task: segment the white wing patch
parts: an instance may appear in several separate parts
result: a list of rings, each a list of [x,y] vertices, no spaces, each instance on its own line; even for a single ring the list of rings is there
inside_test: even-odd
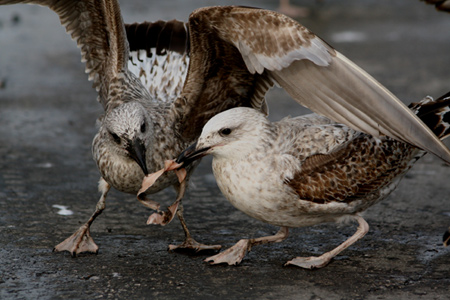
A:
[[[130,56],[128,64],[128,69],[138,77],[147,89],[154,100],[170,103],[176,100],[182,91],[188,70],[189,58],[186,54],[182,55],[176,52],[167,51],[164,55],[156,55],[156,49],[152,48],[150,51],[151,56],[147,56],[147,50],[142,50],[130,52]]]
[[[316,65],[325,67],[328,66],[332,59],[332,55],[330,54],[329,47],[318,38],[314,37],[310,42],[310,45],[306,46],[302,45],[282,55],[275,55],[269,56],[263,53],[253,52],[252,48],[246,41],[240,40],[234,43],[239,50],[250,73],[254,74],[256,71],[259,75],[263,73],[264,69],[271,71],[279,71],[290,66],[295,61],[304,59],[312,61]]]

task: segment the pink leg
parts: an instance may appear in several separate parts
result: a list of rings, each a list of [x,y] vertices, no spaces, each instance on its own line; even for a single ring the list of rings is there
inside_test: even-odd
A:
[[[186,224],[183,214],[184,209],[181,200],[184,196],[186,188],[186,182],[182,180],[180,186],[174,186],[178,194],[176,202],[179,201],[178,208],[176,212],[178,218],[179,218],[180,222],[185,234],[185,240],[182,244],[178,245],[169,245],[169,250],[171,251],[184,249],[193,250],[197,252],[207,250],[220,250],[222,245],[207,245],[199,243],[194,239],[192,237]]]
[[[56,246],[53,250],[58,252],[65,251],[69,251],[73,257],[80,253],[87,252],[98,253],[98,248],[90,234],[90,227],[93,222],[98,215],[100,215],[105,208],[105,199],[109,190],[110,190],[110,186],[102,177],[99,182],[99,189],[102,193],[101,197],[96,206],[96,210],[87,222],[83,225],[73,234],[68,238]]]
[[[186,249],[193,250],[196,252],[207,250],[220,250],[222,246],[220,245],[207,245],[199,243],[193,238],[192,237],[185,222],[183,215],[183,211],[184,209],[181,203],[180,203],[177,211],[177,215],[183,228],[185,235],[185,240],[182,244],[178,245],[169,245],[169,250],[171,251],[179,249]]]
[[[209,262],[213,264],[227,263],[229,265],[236,265],[240,263],[245,256],[247,252],[249,252],[253,246],[268,243],[277,243],[285,240],[288,236],[289,231],[288,227],[281,227],[279,231],[273,236],[262,237],[254,239],[242,239],[237,243],[233,246],[225,251],[213,256],[207,258],[204,262]]]
[[[359,216],[355,216],[355,218],[358,222],[359,225],[357,230],[354,235],[349,238],[343,243],[334,249],[330,251],[325,253],[318,257],[298,257],[288,262],[284,265],[295,265],[304,268],[308,269],[319,268],[326,266],[331,260],[334,257],[354,243],[358,240],[365,236],[369,229],[369,225],[367,223],[363,218]]]

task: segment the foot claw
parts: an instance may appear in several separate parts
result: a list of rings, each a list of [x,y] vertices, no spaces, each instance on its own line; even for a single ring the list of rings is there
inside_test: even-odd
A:
[[[179,199],[172,204],[172,205],[168,207],[167,211],[161,212],[163,211],[159,211],[150,215],[148,219],[146,224],[148,225],[152,224],[155,225],[159,225],[163,226],[166,225],[172,221],[174,217],[180,203]]]
[[[169,251],[186,250],[190,251],[189,250],[197,252],[204,251],[215,251],[220,250],[222,246],[220,245],[207,245],[199,243],[192,238],[186,238],[186,239],[182,244],[178,245],[169,245]]]
[[[329,263],[330,260],[325,259],[319,256],[320,257],[298,257],[291,260],[286,263],[285,266],[290,265],[294,265],[302,268],[309,269],[321,268],[325,266]]]

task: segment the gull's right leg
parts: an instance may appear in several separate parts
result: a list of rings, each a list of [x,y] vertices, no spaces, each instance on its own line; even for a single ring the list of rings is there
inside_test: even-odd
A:
[[[369,229],[369,225],[367,223],[362,217],[357,215],[358,216],[353,216],[359,225],[357,230],[354,235],[353,235],[344,242],[334,249],[321,255],[317,257],[297,257],[286,263],[285,265],[296,265],[296,266],[308,269],[321,268],[327,265],[331,260],[334,257],[354,243],[358,240],[365,236]]]
[[[443,242],[444,246],[448,247],[446,246],[450,245],[450,226],[449,229],[444,233],[443,238]]]
[[[177,201],[179,204],[176,213],[179,220],[183,229],[185,236],[184,242],[178,245],[169,245],[169,251],[180,250],[193,250],[197,252],[203,251],[216,250],[220,250],[222,245],[208,245],[197,242],[192,236],[186,224],[183,214],[184,209],[181,201],[185,194],[187,182],[184,181],[178,185],[173,186],[177,192]]]

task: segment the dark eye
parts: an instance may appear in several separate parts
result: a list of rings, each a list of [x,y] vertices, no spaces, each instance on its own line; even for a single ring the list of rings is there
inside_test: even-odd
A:
[[[140,128],[140,129],[143,134],[146,130],[146,126],[145,123],[142,123],[141,127]]]
[[[117,144],[120,144],[121,142],[121,140],[118,135],[114,133],[110,133],[112,137]]]
[[[219,132],[220,135],[222,136],[226,136],[230,134],[232,130],[229,128],[223,128],[225,129],[221,129]]]

